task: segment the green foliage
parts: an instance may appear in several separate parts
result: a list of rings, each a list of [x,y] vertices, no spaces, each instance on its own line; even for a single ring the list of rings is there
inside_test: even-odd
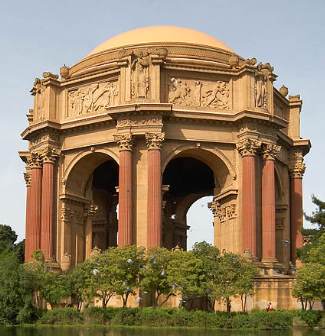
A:
[[[207,285],[207,281],[206,274],[204,270],[204,262],[191,251],[187,252],[182,250],[175,250],[172,255],[172,258],[169,263],[167,269],[167,280],[172,286],[174,290],[180,292],[183,298],[185,299],[192,296],[203,296],[205,292]]]
[[[68,276],[64,273],[44,272],[41,285],[40,291],[41,295],[51,307],[55,307],[59,305],[64,298],[68,298],[71,292],[70,289]]]
[[[79,324],[83,322],[83,317],[81,313],[76,309],[72,308],[57,308],[55,309],[46,311],[41,317],[38,321],[38,323],[43,324]]]
[[[175,289],[172,285],[167,276],[167,269],[172,257],[173,252],[164,248],[155,248],[148,251],[146,257],[144,267],[140,271],[141,282],[140,283],[140,287],[144,292],[153,293],[154,295],[154,306],[158,306],[158,300],[163,294],[165,297],[164,301],[159,304],[162,304],[167,301],[170,296],[175,295]]]
[[[4,251],[6,249],[13,249],[14,247],[14,243],[16,242],[17,238],[17,236],[10,226],[6,225],[0,224],[0,252]]]
[[[311,310],[315,300],[325,300],[325,265],[314,263],[307,263],[302,266],[297,272],[297,276],[296,281],[294,285],[293,291],[293,295],[298,298],[301,303],[303,310],[307,310],[307,304]]]
[[[128,298],[130,294],[135,294],[135,290],[139,287],[139,276],[140,270],[144,265],[144,249],[133,246],[126,246],[128,247],[116,248],[110,248],[108,251],[110,263],[109,266],[109,271],[111,275],[112,286],[113,286],[116,294],[121,296],[123,304],[123,308],[127,306]]]
[[[16,319],[20,309],[24,306],[22,289],[20,286],[20,277],[21,273],[20,266],[18,259],[15,253],[9,250],[5,250],[0,253],[0,323],[8,324],[12,324],[16,322]]]
[[[325,229],[325,202],[324,202],[319,199],[314,195],[312,197],[312,202],[314,203],[317,208],[316,210],[312,212],[312,215],[305,215],[306,220],[307,220],[313,224],[316,224],[318,228],[322,231],[324,231]]]
[[[310,327],[314,327],[318,325],[322,317],[321,312],[319,311],[307,310],[309,311],[303,310],[298,313],[298,317],[302,320]]]
[[[106,308],[92,307],[86,309],[82,314],[75,309],[54,309],[45,313],[38,322],[45,324],[78,324],[82,323],[89,324],[101,324],[121,326],[170,327],[185,327],[231,329],[281,330],[291,328],[294,313],[283,311],[275,311],[271,312],[259,311],[253,312],[249,314],[245,313],[237,313],[194,311],[188,311],[183,309],[145,308]]]

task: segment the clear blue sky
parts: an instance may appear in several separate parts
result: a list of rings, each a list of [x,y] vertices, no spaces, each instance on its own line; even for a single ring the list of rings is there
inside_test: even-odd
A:
[[[97,45],[113,35],[137,27],[151,25],[169,24],[188,27],[208,33],[224,41],[238,53],[244,57],[256,57],[258,61],[271,63],[279,77],[275,84],[278,88],[284,83],[289,89],[289,94],[301,94],[304,101],[302,116],[302,136],[311,138],[313,148],[306,159],[307,169],[304,180],[304,205],[307,212],[312,211],[311,196],[312,192],[325,200],[325,180],[324,176],[325,164],[325,111],[324,107],[325,87],[325,1],[321,0],[308,1],[304,0],[275,0],[271,1],[253,0],[212,1],[182,0],[93,1],[75,0],[58,1],[40,0],[21,1],[13,0],[1,0],[0,5],[0,83],[1,113],[0,134],[1,154],[0,177],[0,223],[11,225],[23,238],[25,211],[25,186],[23,178],[23,166],[17,154],[18,150],[25,149],[27,144],[22,141],[19,134],[28,125],[25,115],[32,104],[32,99],[29,93],[34,78],[41,75],[44,70],[58,73],[61,64],[73,65]],[[190,224],[192,228],[191,236],[195,238],[199,232],[203,235],[211,230],[210,217],[203,203],[199,201],[197,205],[191,209]]]

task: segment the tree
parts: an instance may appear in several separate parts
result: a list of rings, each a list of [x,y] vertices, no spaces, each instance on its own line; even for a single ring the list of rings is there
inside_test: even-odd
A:
[[[212,290],[214,297],[218,300],[223,300],[225,303],[227,308],[227,312],[231,312],[231,297],[239,294],[239,290],[240,278],[242,276],[241,271],[242,258],[234,253],[226,252],[221,257],[219,263],[219,269],[217,274],[216,281],[212,285]]]
[[[111,250],[107,250],[102,253],[96,255],[89,259],[89,263],[91,264],[92,268],[92,275],[89,279],[89,285],[94,296],[99,298],[102,302],[102,307],[106,308],[108,303],[111,298],[115,293],[115,283],[114,274],[113,270],[111,257],[112,255]]]
[[[115,289],[115,293],[121,296],[123,304],[123,308],[127,306],[127,302],[130,294],[134,295],[136,290],[139,286],[139,277],[140,271],[144,266],[144,249],[133,246],[129,246],[125,247],[115,248],[110,248],[108,252],[110,261],[110,269],[112,280],[112,285]]]
[[[76,306],[78,310],[81,310],[83,304],[87,307],[93,298],[94,294],[93,285],[92,287],[93,279],[93,270],[94,270],[92,262],[89,259],[84,262],[77,265],[70,271],[67,274],[67,282],[70,289],[70,293],[72,301]]]
[[[40,291],[42,298],[44,298],[46,302],[50,304],[52,308],[57,306],[61,303],[64,298],[68,298],[71,294],[68,277],[66,273],[59,273],[51,271],[46,271],[43,275]]]
[[[0,224],[0,252],[4,251],[6,249],[13,249],[14,247],[14,243],[16,242],[17,238],[17,236],[10,226],[6,225]]]
[[[306,221],[307,220],[313,224],[316,224],[319,230],[324,231],[325,229],[325,202],[324,202],[320,200],[314,195],[312,195],[312,201],[318,208],[317,210],[312,212],[312,214],[311,216],[305,214]]]
[[[247,296],[253,294],[254,290],[254,280],[255,278],[258,274],[258,269],[254,263],[250,261],[243,258],[240,258],[240,277],[238,277],[236,286],[237,288],[237,293],[240,297],[241,301],[242,309],[243,312],[246,312]]]
[[[144,267],[140,271],[141,280],[140,283],[140,288],[146,292],[153,293],[154,299],[153,303],[154,307],[158,306],[159,298],[163,295],[165,296],[164,300],[159,304],[161,305],[165,303],[169,298],[170,296],[175,295],[175,291],[169,280],[168,282],[167,269],[172,257],[172,252],[164,248],[153,248],[148,251],[146,256],[145,263]]]
[[[195,243],[192,250],[193,254],[197,257],[203,262],[206,281],[202,285],[204,284],[204,288],[202,288],[203,292],[203,297],[207,300],[208,304],[208,309],[213,310],[214,308],[215,298],[211,289],[216,283],[219,270],[220,254],[219,250],[214,246],[204,241],[203,242]]]
[[[24,305],[24,297],[20,283],[20,278],[21,274],[20,265],[18,259],[16,255],[13,251],[5,250],[0,253],[0,324],[12,324],[16,323],[16,319],[18,314],[20,310]]]
[[[301,303],[302,309],[306,310],[308,305],[311,310],[315,300],[325,300],[325,265],[317,263],[306,263],[297,271],[297,275],[293,290],[293,295],[298,298]]]
[[[179,291],[182,295],[183,301],[191,297],[196,296],[204,296],[208,281],[206,277],[205,266],[203,262],[199,257],[195,256],[193,252],[189,251],[189,252],[181,250],[174,250],[172,253],[172,257],[168,265],[167,270],[167,280],[172,286],[174,291]]]

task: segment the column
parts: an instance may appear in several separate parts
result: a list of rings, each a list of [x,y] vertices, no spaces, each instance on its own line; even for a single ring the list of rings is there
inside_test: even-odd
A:
[[[303,247],[303,237],[301,233],[301,229],[303,224],[303,209],[302,186],[302,180],[305,169],[305,165],[303,161],[303,154],[300,152],[294,152],[291,156],[290,164],[289,168],[290,178],[290,223],[291,256],[291,260],[294,264],[296,260],[296,249]]]
[[[43,156],[42,183],[41,224],[41,238],[40,247],[44,255],[45,260],[51,260],[53,256],[53,224],[54,208],[53,210],[54,202],[54,167],[56,158],[52,151],[47,151]]]
[[[29,233],[30,235],[29,252],[30,254],[26,256],[29,261],[34,251],[40,249],[40,244],[41,222],[41,209],[42,187],[42,159],[38,153],[32,153],[31,168],[31,179],[30,202],[30,209],[29,213],[30,229]]]
[[[93,204],[90,204],[89,208],[87,209],[86,216],[85,236],[85,258],[87,259],[91,256],[93,245],[92,247],[93,237],[93,226],[92,224],[94,215],[95,215],[98,208],[98,207]]]
[[[133,209],[132,200],[132,134],[120,134],[115,136],[115,140],[119,145],[119,203],[118,234],[118,246],[127,246],[133,244],[133,237],[132,214]]]
[[[31,196],[31,176],[30,167],[26,168],[26,173],[25,171],[24,176],[26,184],[26,214],[25,235],[25,262],[26,262],[30,261],[31,257],[31,245],[30,247],[31,241],[31,229],[30,216]]]
[[[269,263],[273,263],[277,261],[276,259],[275,220],[275,159],[280,150],[280,146],[273,144],[265,144],[263,147],[263,157],[262,180],[262,262]]]
[[[148,196],[147,200],[148,204],[147,213],[147,247],[150,248],[161,246],[162,232],[162,195],[161,150],[160,152],[161,145],[164,139],[164,133],[146,133],[146,139],[148,151],[147,153],[148,169]]]
[[[242,196],[241,200],[242,208],[242,252],[246,255],[250,255],[254,260],[256,257],[256,188],[256,154],[261,145],[261,142],[255,139],[243,139],[237,144],[237,148],[242,157]]]

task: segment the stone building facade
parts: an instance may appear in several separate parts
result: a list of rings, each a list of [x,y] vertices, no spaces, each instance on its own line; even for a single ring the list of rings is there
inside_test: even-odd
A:
[[[33,251],[41,248],[47,260],[66,270],[87,258],[94,247],[104,249],[110,246],[123,246],[133,244],[146,247],[164,246],[170,248],[177,246],[186,248],[187,229],[186,214],[190,206],[202,196],[214,196],[209,208],[213,211],[214,241],[217,248],[245,255],[259,264],[261,271],[254,306],[278,296],[279,307],[294,306],[290,293],[297,248],[302,245],[302,179],[305,168],[303,158],[310,148],[310,141],[300,136],[300,116],[302,101],[299,95],[288,96],[288,90],[284,85],[278,90],[273,85],[277,77],[270,64],[257,63],[256,58],[244,59],[220,41],[203,33],[182,28],[164,26],[139,29],[116,36],[100,45],[78,63],[70,67],[61,67],[60,76],[47,72],[35,80],[31,92],[34,97],[34,106],[27,114],[28,126],[21,135],[29,144],[28,151],[19,152],[26,165],[27,206],[26,219],[26,261],[30,260]]]

